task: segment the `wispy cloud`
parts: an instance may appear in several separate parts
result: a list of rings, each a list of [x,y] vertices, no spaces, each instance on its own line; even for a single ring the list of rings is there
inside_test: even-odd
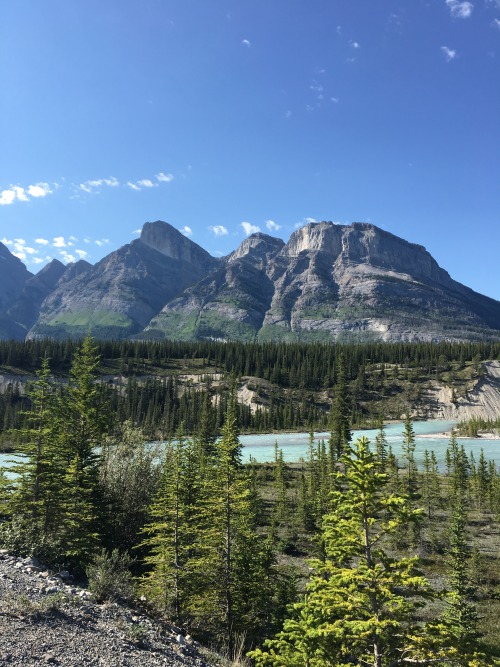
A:
[[[162,172],[158,173],[155,177],[158,181],[168,183],[172,181],[175,177],[170,173],[166,174]]]
[[[266,223],[265,222],[267,228],[271,231],[276,231],[280,229],[281,227],[281,225],[279,225],[275,222],[272,220],[267,220]]]
[[[221,225],[217,225],[215,226],[209,226],[208,229],[216,236],[224,236],[228,234],[228,230],[225,226]]]
[[[22,202],[28,202],[32,198],[41,198],[53,193],[49,185],[50,184],[43,182],[29,185],[25,188],[17,185],[12,185],[0,192],[0,205],[10,205],[17,201]]]
[[[248,222],[245,221],[241,223],[246,235],[257,233],[261,231],[259,227]]]
[[[157,187],[157,184],[153,183],[150,179],[143,179],[138,181],[137,180],[137,184],[142,187],[148,188]]]
[[[192,229],[188,226],[187,225],[180,229],[182,234],[186,235],[187,236],[191,236],[193,233]]]
[[[138,184],[130,182],[127,182],[127,186],[131,188],[132,190],[139,191],[141,190],[141,188]]]
[[[298,229],[309,223],[316,223],[317,221],[315,218],[311,217],[306,217],[302,219],[303,220],[294,224],[295,229]]]
[[[447,46],[443,46],[442,45],[441,50],[447,62],[451,61],[457,57],[457,53],[456,50],[451,49]]]
[[[121,183],[114,177],[108,177],[110,178],[88,180],[84,182],[79,184],[78,189],[82,191],[90,194],[91,193],[99,192],[103,187],[118,187]]]
[[[249,47],[251,46],[251,42],[247,39],[243,39],[241,43],[243,43],[241,44],[247,47]]]
[[[471,16],[474,6],[472,2],[456,0],[445,0],[447,6],[449,7],[452,17],[457,18],[468,18]]]
[[[361,48],[361,45],[356,41],[351,41],[350,44],[351,47],[355,49],[357,49]]]
[[[498,29],[500,29],[500,19],[495,18],[493,21],[493,25]]]
[[[77,259],[74,255],[71,254],[66,251],[63,250],[59,252],[59,253],[64,263],[68,264],[69,263],[74,263],[78,260]]]
[[[109,244],[110,240],[106,238],[102,238],[104,239],[96,240],[95,239],[95,244],[100,247]]]

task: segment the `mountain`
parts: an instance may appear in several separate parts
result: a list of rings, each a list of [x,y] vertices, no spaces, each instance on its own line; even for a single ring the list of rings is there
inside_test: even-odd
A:
[[[21,339],[25,336],[25,331],[22,324],[16,321],[8,312],[11,307],[15,306],[22,292],[25,285],[33,275],[27,270],[25,266],[18,257],[14,256],[4,244],[0,242],[0,339],[7,339],[12,338],[17,339]]]
[[[500,339],[500,302],[481,295],[451,279],[422,246],[410,243],[370,224],[356,223],[345,226],[322,222],[309,224],[294,232],[286,244],[261,234],[251,236],[234,252],[225,259],[223,265],[197,285],[187,289],[183,295],[165,305],[161,313],[150,322],[141,337],[160,339],[164,337],[187,339],[214,338],[246,340],[325,341],[342,341],[381,340],[388,341]]]
[[[42,303],[38,319],[28,334],[28,338],[44,337],[63,338],[84,336],[90,331],[96,338],[111,339],[123,339],[142,330],[161,309],[165,303],[176,296],[193,283],[201,279],[217,264],[217,260],[170,225],[160,221],[144,224],[140,238],[109,254],[94,266],[89,265],[81,272],[59,285]]]
[[[0,243],[0,338],[82,337],[90,331],[97,339],[176,339],[189,340],[212,339],[251,341],[376,341],[500,340],[500,302],[477,293],[453,280],[422,246],[408,242],[367,222],[341,226],[330,222],[311,223],[295,231],[287,242],[261,233],[251,235],[231,254],[218,260],[166,222],[145,223],[140,238],[112,252],[93,266],[83,260],[65,267],[56,259],[34,276]]]

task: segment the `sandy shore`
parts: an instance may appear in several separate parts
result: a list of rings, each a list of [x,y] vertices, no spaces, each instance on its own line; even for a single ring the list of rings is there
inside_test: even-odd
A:
[[[458,439],[466,439],[489,440],[500,440],[500,435],[490,432],[484,432],[479,434],[477,438],[472,438],[469,436],[454,436]],[[435,433],[431,434],[416,434],[416,438],[425,438],[446,439],[450,439],[452,434],[449,430],[448,432]]]

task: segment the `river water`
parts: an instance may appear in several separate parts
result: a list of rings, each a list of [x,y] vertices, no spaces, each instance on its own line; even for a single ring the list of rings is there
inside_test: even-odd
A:
[[[248,462],[252,456],[258,462],[274,461],[274,446],[276,442],[283,453],[283,460],[293,462],[308,457],[309,433],[281,433],[279,434],[251,435],[240,436],[240,440],[243,446],[243,461]],[[425,450],[434,451],[441,469],[444,465],[445,453],[450,438],[437,437],[441,433],[450,431],[457,422],[432,420],[413,423],[415,435],[415,460],[420,467],[423,462]],[[472,452],[477,463],[482,448],[487,460],[493,459],[500,467],[500,439],[488,439],[458,438],[459,447],[462,443],[468,456]],[[394,454],[399,458],[403,439],[404,423],[394,423],[386,426],[385,431],[387,444],[391,446]],[[365,435],[374,445],[377,430],[354,430],[353,435],[353,440]],[[330,433],[314,433],[316,442],[324,439],[326,443]]]
[[[290,462],[295,462],[308,457],[309,433],[281,433],[277,434],[260,434],[239,436],[243,449],[243,461],[248,462],[251,457],[258,462],[268,462],[274,460],[274,446],[276,442],[281,450],[282,448],[284,460]],[[425,450],[434,451],[440,468],[444,469],[445,452],[449,442],[449,438],[437,437],[440,433],[450,431],[456,422],[432,420],[416,422],[413,425],[416,437],[415,458],[417,463],[421,468]],[[487,460],[493,459],[500,467],[500,439],[483,439],[459,438],[458,443],[464,445],[467,455],[472,452],[477,463],[482,448]],[[385,428],[387,444],[391,446],[394,454],[400,458],[403,438],[404,423],[392,423]],[[365,435],[373,444],[378,430],[354,430],[352,440]],[[12,459],[13,454],[0,454],[0,466],[9,466],[8,461]],[[314,434],[316,443],[322,439],[326,442],[330,436],[328,432]]]

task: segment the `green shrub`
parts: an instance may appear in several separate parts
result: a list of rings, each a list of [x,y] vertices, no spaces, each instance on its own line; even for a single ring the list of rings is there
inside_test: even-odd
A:
[[[94,560],[87,568],[86,572],[89,582],[89,589],[95,599],[99,602],[107,600],[128,599],[132,596],[133,589],[130,568],[133,562],[129,555],[120,553],[116,548],[111,553],[101,550],[100,554],[96,556]]]

